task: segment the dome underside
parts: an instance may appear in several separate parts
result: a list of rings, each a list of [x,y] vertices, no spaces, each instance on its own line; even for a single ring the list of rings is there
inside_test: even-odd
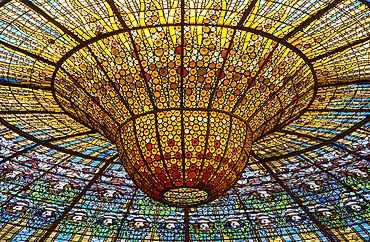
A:
[[[173,110],[180,109],[205,111],[209,109],[235,115],[250,125],[256,138],[284,123],[288,123],[306,109],[314,95],[317,81],[312,67],[302,53],[288,45],[280,44],[267,37],[250,32],[224,28],[218,28],[205,25],[180,28],[168,27],[146,28],[108,37],[86,46],[66,59],[61,66],[54,84],[57,99],[66,111],[79,120],[98,130],[114,142],[118,127],[130,120],[145,114],[163,110]],[[181,48],[181,38],[185,47]],[[129,39],[132,34],[134,42]]]
[[[185,241],[317,241],[369,241],[370,145],[369,79],[370,39],[369,1],[314,1],[284,2],[247,1],[243,2],[149,1],[136,2],[107,0],[94,2],[30,0],[19,1],[12,0],[0,2],[0,73],[1,108],[0,113],[0,236],[8,241]],[[312,67],[317,78],[316,92],[299,116],[290,115],[288,121],[275,126],[263,135],[256,135],[249,162],[238,182],[221,198],[209,204],[189,209],[165,206],[153,201],[134,185],[118,158],[116,147],[97,127],[86,126],[72,119],[59,105],[53,93],[52,80],[73,80],[59,69],[73,53],[81,54],[85,47],[108,49],[105,45],[98,45],[113,36],[125,35],[127,52],[134,59],[134,50],[129,43],[137,38],[148,41],[147,50],[155,50],[148,38],[151,29],[173,29],[173,35],[166,33],[162,39],[178,45],[177,40],[188,33],[199,43],[207,24],[218,31],[233,29],[238,25],[237,31],[216,36],[220,53],[225,49],[228,57],[232,52],[227,43],[244,33],[256,34],[262,39],[267,37],[283,49],[291,45],[295,53],[300,52]],[[226,64],[221,68],[227,77],[229,69]],[[190,53],[180,51],[181,60]],[[150,74],[149,65],[142,70]],[[214,100],[222,99],[215,92]],[[180,34],[183,26],[184,35]]]

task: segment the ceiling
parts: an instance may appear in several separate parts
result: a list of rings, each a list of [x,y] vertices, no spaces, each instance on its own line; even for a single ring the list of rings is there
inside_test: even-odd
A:
[[[0,4],[0,193],[0,236],[5,241],[275,241],[368,241],[370,237],[370,156],[370,4],[369,0],[351,1],[264,1],[260,0],[244,1],[138,1],[110,0],[100,1],[2,0]],[[132,182],[119,158],[115,143],[100,130],[77,119],[60,105],[53,84],[70,56],[88,47],[119,35],[127,36],[127,49],[138,39],[148,41],[147,52],[135,54],[144,56],[150,52],[150,29],[168,30],[164,39],[173,41],[183,47],[185,34],[202,38],[202,34],[210,30],[229,58],[221,59],[219,70],[224,70],[227,77],[226,60],[239,59],[231,56],[236,36],[256,35],[265,46],[258,52],[263,60],[271,42],[291,50],[306,64],[311,76],[305,76],[310,90],[308,100],[299,108],[285,120],[276,115],[269,117],[261,111],[252,128],[263,118],[275,121],[256,130],[249,160],[238,182],[223,196],[209,204],[187,209],[166,206],[152,200]],[[272,70],[253,62],[258,75],[270,78]],[[184,75],[186,53],[179,60]],[[298,67],[293,65],[286,71],[291,71]]]

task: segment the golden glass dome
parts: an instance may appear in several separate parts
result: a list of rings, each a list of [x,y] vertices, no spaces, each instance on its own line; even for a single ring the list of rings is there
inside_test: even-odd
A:
[[[288,44],[279,44],[274,37],[264,33],[253,32],[235,28],[218,28],[204,23],[200,25],[177,27],[162,27],[142,28],[102,38],[83,47],[76,48],[64,57],[64,61],[57,72],[53,83],[56,99],[65,111],[77,120],[98,131],[117,145],[121,159],[131,177],[139,187],[155,200],[172,204],[162,196],[173,189],[182,197],[179,191],[195,192],[199,189],[207,194],[196,203],[189,197],[189,204],[201,204],[216,199],[233,186],[247,163],[252,141],[279,127],[283,126],[299,116],[313,100],[317,85],[316,75],[306,57],[297,49]],[[188,206],[184,200],[183,206]]]

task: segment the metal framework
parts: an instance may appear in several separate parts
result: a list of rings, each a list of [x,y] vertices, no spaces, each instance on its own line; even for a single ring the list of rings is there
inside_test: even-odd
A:
[[[356,194],[356,196],[360,198],[369,205],[370,205],[370,201],[369,201],[360,193],[354,189],[350,186],[343,182],[334,175],[331,173],[320,164],[315,163],[310,161],[309,159],[305,159],[306,162],[318,168],[323,171],[334,180],[339,184],[345,188],[348,191]],[[303,155],[300,156],[303,157]]]
[[[38,144],[34,144],[30,146],[20,150],[16,152],[11,155],[4,158],[1,162],[2,163],[4,163],[14,158],[19,156],[20,155],[25,153],[39,146]]]
[[[51,225],[43,236],[40,241],[42,242],[46,240],[59,224],[68,214],[91,187],[102,175],[108,168],[114,160],[118,158],[118,155],[114,155],[111,159],[107,161],[99,171],[90,181],[78,195],[78,196],[74,198],[72,203],[67,207],[59,218]]]
[[[12,200],[13,198],[17,197],[22,193],[25,191],[27,191],[29,188],[43,177],[43,174],[34,179],[29,183],[28,183],[17,192],[9,196],[6,200],[1,203],[4,204],[5,204]],[[69,155],[62,159],[58,162],[57,162],[51,167],[45,171],[45,173],[49,173],[50,172],[55,168],[57,167],[65,161],[69,159],[72,155]],[[24,152],[26,152],[26,149],[21,150]],[[36,144],[34,148],[38,146]]]
[[[325,236],[329,241],[334,242],[336,241],[333,237],[325,228],[320,221],[319,222],[316,218],[309,210],[301,201],[285,184],[272,170],[266,163],[267,162],[261,159],[256,155],[254,155],[254,159],[255,157],[259,162],[271,176],[289,195],[310,218]]]
[[[44,86],[30,85],[18,83],[12,82],[0,81],[0,85],[2,86],[9,87],[22,88],[34,90],[40,90],[51,91],[52,89],[52,87],[50,86]]]
[[[189,226],[190,228],[189,223],[189,208],[185,208],[184,211],[185,217],[184,215],[184,220],[185,236],[185,242],[190,242],[190,235]]]
[[[65,113],[63,112],[54,111],[38,110],[8,110],[6,111],[0,111],[0,114],[56,114],[65,115]]]
[[[181,0],[181,24],[180,22],[181,30],[181,51],[180,55],[181,57],[180,84],[180,108],[184,108],[184,57],[185,41],[184,43],[185,37],[184,35],[185,31],[184,23],[185,17],[184,19],[185,13],[185,0]],[[181,149],[185,152],[185,133],[184,114],[184,110],[181,110]],[[185,155],[183,151],[182,154],[182,166],[185,167]],[[185,177],[185,169],[183,169],[183,177]],[[186,239],[190,236],[188,235],[187,234]],[[188,226],[186,227],[189,227],[189,223],[188,221]],[[186,219],[189,220],[189,218]]]
[[[209,102],[208,103],[208,108],[210,108],[217,90],[218,85],[223,73],[227,59],[234,44],[234,38],[238,28],[242,28],[245,21],[255,6],[257,0],[253,0],[248,7],[244,12],[236,28],[235,28],[231,37],[231,41],[227,43],[228,45],[226,51],[225,57],[222,64],[221,68],[219,69],[219,73],[215,82],[215,85],[211,93]],[[261,72],[263,68],[262,67],[260,72]],[[257,74],[256,77],[258,76]],[[235,107],[237,106],[236,104]]]
[[[370,116],[366,116],[366,118],[349,129],[345,131],[331,139],[314,146],[298,151],[292,152],[287,154],[269,158],[262,159],[266,162],[268,161],[279,160],[279,159],[291,157],[302,154],[306,152],[314,150],[324,146],[327,145],[331,144],[336,141],[342,138],[351,133],[362,126],[370,121]]]
[[[8,43],[1,40],[0,41],[0,45],[4,46],[5,47],[15,51],[23,54],[37,60],[45,63],[52,66],[56,66],[56,63],[39,56],[35,54],[29,52],[18,47]]]
[[[311,16],[307,19],[301,24],[294,29],[294,30],[287,34],[283,37],[283,40],[286,40],[290,38],[304,28],[313,22],[318,19],[331,9],[343,1],[344,0],[335,0],[324,8],[320,10],[314,15]]]
[[[325,87],[323,88],[330,87],[340,86],[351,85],[357,85],[370,84],[370,80],[369,79],[366,79],[362,80],[357,80],[353,81],[351,80],[342,81],[331,83],[325,84],[319,87]]]
[[[106,161],[106,159],[102,158],[94,157],[87,155],[61,147],[51,144],[48,142],[40,140],[34,136],[27,133],[16,127],[12,125],[3,118],[0,117],[0,123],[6,127],[19,135],[24,137],[40,145],[42,145],[61,152],[68,154],[74,155],[78,157],[100,161]]]
[[[36,148],[37,147],[41,145],[37,143],[32,145],[18,151],[9,156],[5,157],[1,162],[3,163],[14,158],[20,156],[18,155],[24,154],[31,150]],[[96,132],[90,131],[86,131],[88,132],[79,133],[71,135],[64,136],[56,138],[44,140],[42,141],[47,142],[51,142],[60,141],[65,139],[74,138],[80,136],[82,136],[95,133]]]
[[[247,215],[246,217],[252,229],[253,233],[259,242],[262,242],[261,238],[258,235],[257,229],[255,227],[250,219],[249,215],[248,217]],[[241,199],[240,194],[237,189],[233,188],[233,190],[237,196],[239,202],[243,207],[245,210],[246,212],[247,210],[246,206],[243,200]]]
[[[28,0],[21,0],[22,4],[23,3],[34,11],[41,15],[41,16],[66,33],[76,41],[80,43],[81,43],[84,41],[81,39],[67,28],[66,27],[62,25],[57,21],[42,10],[37,6],[30,1]]]
[[[0,7],[4,6],[6,4],[12,0],[2,0],[0,3]]]
[[[114,89],[118,96],[120,100],[125,106],[127,110],[128,110],[131,115],[133,115],[133,113],[126,100],[120,93],[120,92],[116,86],[113,82],[112,80],[108,75],[105,69],[102,65],[102,64],[96,57],[93,53],[93,51],[88,47],[89,52],[96,62],[100,68],[103,72],[106,78],[110,84],[113,89]]]
[[[311,112],[328,113],[334,112],[343,113],[354,113],[363,112],[367,113],[370,112],[370,109],[362,108],[357,108],[359,109],[353,108],[340,108],[336,109],[308,109],[307,112]]]
[[[117,242],[121,233],[122,233],[122,231],[125,219],[126,219],[129,214],[131,208],[132,208],[135,197],[136,198],[138,191],[138,189],[135,189],[134,193],[131,197],[129,204],[127,207],[127,211],[124,215],[124,216],[121,221],[121,224],[117,232],[117,234],[114,238],[112,242]]]
[[[329,176],[333,179],[339,184],[344,187],[350,192],[356,193],[357,196],[370,205],[370,201],[367,200],[362,194],[355,190],[350,186],[338,179],[337,176],[332,173],[328,171],[329,170],[321,165],[321,164],[310,161],[310,159],[306,158],[304,160],[311,165],[314,166],[323,171]],[[342,150],[357,157],[361,159],[364,159],[370,161],[370,158],[358,154],[358,153],[347,148],[334,143],[329,144],[329,145]],[[290,131],[281,131],[284,133],[297,136],[299,137],[310,138],[308,139],[318,140],[324,142],[328,140],[316,137],[313,137],[309,135],[301,134],[296,132]],[[302,154],[296,156],[300,157],[306,157],[306,154]]]
[[[368,41],[370,41],[370,36],[357,40],[340,47],[333,49],[333,50],[321,55],[315,57],[309,60],[313,61],[311,62],[316,62],[320,60],[329,56],[336,55],[334,54],[340,53],[348,49],[353,47],[364,43]]]
[[[95,98],[83,88],[79,82],[74,78],[73,78],[71,74],[63,68],[61,66],[61,69],[69,78],[74,84],[82,90],[85,92],[83,93],[89,97],[89,100],[92,100],[96,106],[100,108],[100,110],[104,113],[109,117],[118,125],[118,123],[109,112],[107,112]],[[57,99],[56,96],[55,99]]]

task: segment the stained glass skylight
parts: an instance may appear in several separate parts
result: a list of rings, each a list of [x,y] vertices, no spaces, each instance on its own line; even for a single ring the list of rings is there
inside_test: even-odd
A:
[[[197,1],[107,0],[99,1],[61,0],[1,0],[0,8],[0,241],[259,241],[368,241],[370,237],[370,88],[370,2],[366,0],[352,1],[247,1]]]

